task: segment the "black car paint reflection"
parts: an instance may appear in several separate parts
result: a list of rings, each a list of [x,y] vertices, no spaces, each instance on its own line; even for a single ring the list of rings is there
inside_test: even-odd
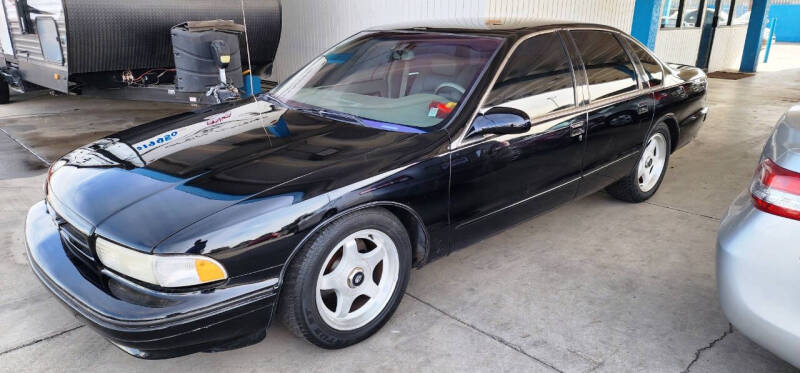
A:
[[[314,225],[348,208],[378,199],[420,206],[414,210],[431,218],[429,227],[446,227],[446,207],[429,208],[422,202],[430,198],[447,199],[447,157],[438,157],[411,167],[400,166],[414,161],[419,150],[434,152],[447,145],[448,135],[443,131],[417,135],[373,129],[279,109],[263,101],[236,106],[220,107],[201,118],[181,116],[163,121],[167,125],[138,127],[86,146],[65,156],[62,168],[51,176],[50,186],[57,200],[69,196],[93,194],[97,197],[82,204],[70,203],[70,209],[96,223],[91,232],[143,251],[162,253],[191,253],[208,255],[220,261],[232,274],[247,275],[248,281],[258,272],[262,276],[273,276],[288,256],[280,251],[291,250]],[[429,235],[446,245],[446,232],[432,229]],[[164,138],[164,133],[173,134],[169,140],[144,148],[140,145]],[[357,181],[366,169],[378,176]],[[389,154],[373,155],[377,149],[396,149]],[[238,253],[251,251],[254,257],[242,258]],[[227,286],[237,285],[237,276],[232,276]],[[267,245],[274,241],[281,241],[279,247]],[[78,170],[65,173],[71,166]],[[419,193],[407,193],[409,187]],[[276,125],[282,126],[277,137]]]

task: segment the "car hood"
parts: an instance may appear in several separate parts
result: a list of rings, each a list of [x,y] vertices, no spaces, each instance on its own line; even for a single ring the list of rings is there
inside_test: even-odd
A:
[[[322,169],[329,173],[336,165],[346,161],[369,159],[374,154],[391,149],[395,153],[413,153],[419,146],[418,141],[405,141],[419,134],[366,127],[287,110],[262,101],[218,105],[196,112],[182,114],[128,129],[75,150],[55,162],[48,177],[48,200],[58,214],[87,233],[95,233],[138,250],[151,251],[161,241],[183,228],[207,216],[269,190],[290,184]],[[351,167],[348,174],[341,177],[358,178],[370,175],[354,175]],[[360,172],[368,173],[374,171],[367,168]]]

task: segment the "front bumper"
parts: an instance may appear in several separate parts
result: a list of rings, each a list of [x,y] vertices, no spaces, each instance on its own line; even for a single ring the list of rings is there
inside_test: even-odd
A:
[[[35,274],[48,289],[81,319],[126,352],[141,358],[155,359],[174,357],[201,351],[210,351],[240,347],[260,341],[264,336],[273,314],[277,289],[275,279],[231,287],[185,293],[164,293],[145,288],[106,271],[90,281],[82,262],[72,259],[62,245],[58,227],[47,210],[46,204],[42,201],[33,206],[28,213],[26,224],[26,236],[29,260]]]
[[[717,277],[720,301],[726,317],[742,333],[763,347],[795,366],[800,368],[800,297],[800,244],[800,221],[792,220],[763,212],[753,207],[748,192],[744,192],[736,199],[723,220],[718,234],[717,251]]]

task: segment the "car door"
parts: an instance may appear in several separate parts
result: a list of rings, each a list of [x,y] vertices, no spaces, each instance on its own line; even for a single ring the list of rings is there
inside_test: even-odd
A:
[[[509,108],[523,112],[531,119],[531,127],[526,133],[516,134],[467,136],[461,143],[455,142],[451,157],[452,177],[451,186],[451,223],[456,244],[485,234],[486,229],[492,229],[553,207],[574,197],[581,171],[581,156],[584,138],[585,113],[578,112],[578,104],[583,99],[576,96],[573,68],[559,33],[550,32],[529,37],[521,42],[511,52],[506,63],[479,110],[479,115],[496,108]]]
[[[636,163],[644,140],[644,131],[649,127],[653,109],[651,96],[640,83],[632,60],[615,33],[602,30],[571,30],[569,33],[582,60],[587,79],[589,102],[586,148],[583,158],[583,176],[579,190],[579,196],[592,193],[610,184],[626,175]]]

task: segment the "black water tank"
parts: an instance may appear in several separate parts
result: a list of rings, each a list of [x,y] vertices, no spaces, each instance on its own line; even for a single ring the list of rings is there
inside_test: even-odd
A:
[[[242,66],[239,45],[239,33],[212,30],[208,31],[189,31],[186,27],[176,26],[171,29],[172,42],[176,73],[175,85],[178,92],[204,92],[209,88],[219,84],[219,71],[213,59],[210,45],[212,41],[221,40],[225,42],[230,50],[231,59],[226,71],[227,82],[240,89],[243,85]]]

